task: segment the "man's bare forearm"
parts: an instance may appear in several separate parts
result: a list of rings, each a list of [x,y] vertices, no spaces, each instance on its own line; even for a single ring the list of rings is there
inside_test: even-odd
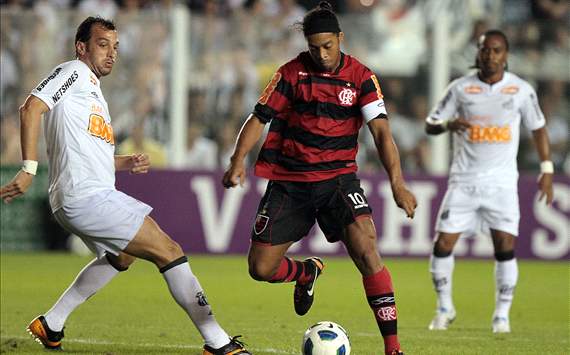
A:
[[[263,133],[264,128],[265,124],[260,121],[256,116],[252,114],[247,120],[242,127],[239,133],[235,147],[231,159],[234,160],[243,160],[246,156],[253,148],[260,139]]]

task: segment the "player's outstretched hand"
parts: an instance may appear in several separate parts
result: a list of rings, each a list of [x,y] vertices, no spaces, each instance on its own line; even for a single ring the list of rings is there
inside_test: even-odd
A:
[[[456,119],[448,122],[447,127],[449,131],[462,133],[463,132],[471,127],[471,125],[468,121],[463,118],[458,118]]]
[[[133,154],[131,157],[131,162],[132,166],[130,170],[129,169],[130,173],[135,174],[143,174],[148,172],[150,167],[150,159],[148,155],[143,153],[139,153],[137,154]]]
[[[546,203],[547,205],[551,205],[553,200],[553,174],[542,174],[539,176],[538,183],[540,194],[539,199],[537,200],[542,201],[546,196]]]
[[[406,188],[404,184],[400,184],[398,185],[392,186],[392,190],[394,199],[398,207],[402,208],[406,213],[408,218],[414,218],[415,210],[417,206],[417,202],[415,197],[413,193]]]
[[[237,186],[238,184],[243,187],[246,179],[246,172],[243,160],[235,160],[237,161],[232,160],[228,168],[224,174],[222,181],[223,186],[226,188],[231,188]]]
[[[5,185],[0,188],[0,198],[6,203],[10,203],[14,199],[22,195],[27,191],[33,180],[33,175],[27,173],[21,170],[17,174],[9,183]]]

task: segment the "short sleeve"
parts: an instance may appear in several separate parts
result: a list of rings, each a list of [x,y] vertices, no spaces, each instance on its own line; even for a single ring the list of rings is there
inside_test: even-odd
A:
[[[362,116],[366,123],[378,117],[387,117],[387,112],[384,103],[383,96],[378,79],[374,73],[367,71],[365,74],[365,79],[362,83],[360,89],[361,94],[359,100],[360,108]]]
[[[87,72],[73,61],[62,64],[57,67],[32,90],[31,94],[39,98],[48,106],[50,110],[65,98],[73,92],[80,89],[81,84],[83,77],[87,77]]]
[[[540,108],[535,90],[529,85],[528,86],[526,91],[523,96],[520,108],[520,113],[524,124],[529,130],[534,130],[542,128],[545,124],[545,118]]]
[[[457,111],[457,93],[455,92],[456,82],[452,82],[447,88],[444,95],[438,102],[429,114],[426,120],[429,124],[440,124],[454,117]]]
[[[284,66],[275,73],[261,95],[254,109],[253,114],[261,120],[262,122],[267,123],[290,107],[294,98],[294,89],[292,83],[292,77],[289,70]]]

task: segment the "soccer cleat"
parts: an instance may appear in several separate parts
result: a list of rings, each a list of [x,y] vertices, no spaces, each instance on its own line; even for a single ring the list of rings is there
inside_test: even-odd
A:
[[[324,267],[324,263],[320,258],[316,257],[312,257],[304,260],[304,262],[310,263],[314,268],[312,275],[311,281],[307,283],[302,285],[297,282],[295,286],[294,295],[294,304],[295,312],[299,315],[304,315],[308,312],[311,307],[313,303],[314,297],[314,290],[316,282],[318,278],[323,271]]]
[[[505,317],[494,317],[492,323],[492,327],[493,333],[510,333],[511,331],[510,326],[509,319]]]
[[[44,316],[40,315],[33,320],[27,327],[26,329],[35,340],[40,343],[43,344],[46,349],[57,350],[61,350],[61,339],[65,336],[63,331],[52,331],[48,326]]]
[[[245,344],[237,339],[242,336],[238,335],[231,338],[229,343],[222,347],[214,350],[211,346],[205,345],[203,351],[203,355],[230,355],[247,354],[251,355],[252,353],[245,349]]]
[[[404,352],[400,350],[396,349],[395,349],[389,354],[392,355],[404,355]]]
[[[429,330],[447,330],[450,324],[454,321],[456,317],[456,313],[453,309],[449,311],[445,309],[438,309],[434,317],[428,327]]]

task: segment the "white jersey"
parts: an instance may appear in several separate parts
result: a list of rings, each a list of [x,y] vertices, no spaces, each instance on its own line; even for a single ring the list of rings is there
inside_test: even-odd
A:
[[[109,110],[100,88],[99,80],[86,64],[79,60],[73,60],[57,66],[48,77],[41,81],[31,94],[42,100],[51,110],[45,114],[45,134],[49,164],[49,198],[51,207],[54,212],[66,204],[92,195],[103,190],[115,189],[114,140]]]
[[[495,185],[512,186],[517,184],[518,174],[516,158],[518,153],[521,119],[529,130],[535,130],[545,126],[545,120],[539,106],[535,91],[530,84],[512,73],[505,72],[501,81],[491,85],[481,81],[476,74],[461,77],[450,84],[444,96],[430,113],[426,121],[431,124],[439,124],[457,117],[465,118],[472,126],[469,130],[453,135],[453,157],[449,181],[451,183],[489,184]]]

